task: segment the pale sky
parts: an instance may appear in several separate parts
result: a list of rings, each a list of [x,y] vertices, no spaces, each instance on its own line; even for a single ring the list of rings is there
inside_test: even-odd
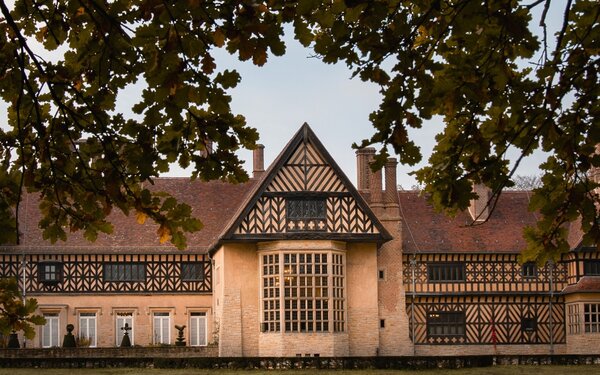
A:
[[[215,51],[218,71],[235,68],[240,73],[242,80],[235,89],[229,91],[232,96],[232,112],[246,116],[247,124],[259,130],[260,142],[265,145],[265,167],[270,164],[303,123],[307,122],[336,161],[352,182],[356,183],[356,170],[355,153],[351,146],[353,142],[358,142],[374,133],[368,117],[371,112],[377,109],[381,98],[376,85],[363,82],[357,78],[350,80],[351,73],[344,64],[328,65],[315,58],[310,58],[311,50],[306,49],[289,36],[286,40],[287,52],[283,57],[270,56],[264,67],[256,67],[250,62],[241,62],[223,50]],[[425,123],[422,129],[411,131],[410,136],[421,148],[424,157],[421,165],[425,163],[433,147],[435,134],[442,130],[442,122],[433,120]],[[539,154],[523,162],[517,174],[526,175],[540,174],[537,166],[543,158]],[[416,167],[398,166],[398,183],[407,190],[417,182],[408,173]],[[549,19],[549,27],[556,29],[560,22],[560,9],[552,9]],[[251,174],[252,166],[251,151],[242,151],[239,156],[246,161],[246,168]],[[6,119],[6,104],[0,101],[0,119]],[[124,100],[118,107],[126,108],[132,104]],[[180,170],[175,170],[169,175],[186,175]],[[132,100],[137,102],[137,97],[128,96]]]

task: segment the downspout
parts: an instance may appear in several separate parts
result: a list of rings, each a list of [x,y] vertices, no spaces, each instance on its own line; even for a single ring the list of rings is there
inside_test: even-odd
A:
[[[25,253],[23,251],[22,254],[21,270],[22,276],[22,300],[25,305],[26,297],[26,266],[27,266]]]
[[[550,355],[554,355],[554,351],[553,328],[553,277],[554,263],[551,259],[548,263],[549,267],[550,285],[550,290],[549,313],[549,329],[550,351]]]
[[[412,294],[411,303],[411,329],[412,333],[411,333],[413,344],[413,356],[416,356],[416,341],[415,334],[416,330],[415,323],[415,314],[414,310],[415,306],[415,287],[416,283],[415,279],[416,259],[415,254],[413,253],[410,261],[411,271],[411,296]]]

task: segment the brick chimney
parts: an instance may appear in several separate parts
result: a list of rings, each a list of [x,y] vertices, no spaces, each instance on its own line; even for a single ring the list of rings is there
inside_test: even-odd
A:
[[[399,207],[399,202],[397,184],[397,162],[396,158],[388,158],[384,166],[385,170],[385,183],[384,202],[386,207]]]
[[[372,171],[371,170],[369,164],[372,160],[375,153],[375,149],[371,147],[361,148],[356,151],[357,159],[357,187],[359,191],[364,190],[369,190]]]
[[[381,170],[379,170],[370,173],[370,181],[369,185],[370,189],[370,200],[371,206],[376,214],[379,213],[378,209],[383,207],[383,202],[382,179],[382,174]]]
[[[265,172],[264,165],[264,145],[258,143],[253,151],[253,178],[257,179],[261,177]]]
[[[471,216],[474,221],[479,222],[487,220],[489,216],[489,211],[488,202],[490,198],[490,189],[486,186],[482,184],[473,184],[473,192],[478,195],[478,198],[472,199],[469,206],[468,210]]]

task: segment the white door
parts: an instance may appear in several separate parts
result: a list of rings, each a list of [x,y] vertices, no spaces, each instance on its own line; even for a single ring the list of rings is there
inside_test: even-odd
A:
[[[195,312],[191,313],[190,320],[190,346],[203,346],[207,345],[207,339],[206,335],[207,329],[207,321],[205,312]]]
[[[47,348],[52,347],[56,347],[60,346],[59,339],[59,318],[58,314],[44,314],[44,318],[46,319],[46,323],[42,329],[42,347]]]
[[[170,318],[169,313],[154,313],[154,323],[153,332],[154,344],[170,344]]]
[[[127,324],[129,328],[131,328],[128,332],[129,337],[132,345],[134,345],[134,328],[133,313],[117,313],[116,322],[116,346],[120,346],[125,332],[122,328]]]
[[[86,339],[90,341],[89,344],[90,347],[96,347],[96,323],[97,325],[96,317],[96,313],[80,313],[79,320],[79,339]]]

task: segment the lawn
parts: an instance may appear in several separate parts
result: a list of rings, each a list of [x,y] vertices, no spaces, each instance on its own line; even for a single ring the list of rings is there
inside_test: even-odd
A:
[[[318,371],[320,375],[401,375],[409,374],[424,375],[532,375],[561,375],[566,374],[573,375],[596,374],[600,373],[600,366],[587,365],[573,366],[502,366],[451,370],[445,369],[433,370],[280,370],[217,370],[195,369],[153,369],[141,368],[137,369],[129,368],[75,369],[6,369],[0,368],[0,375],[37,375],[41,372],[45,375],[62,375],[66,373],[70,375],[191,375],[238,375],[243,372],[258,375],[266,374],[273,375],[280,373],[292,375],[306,375],[313,374]]]

